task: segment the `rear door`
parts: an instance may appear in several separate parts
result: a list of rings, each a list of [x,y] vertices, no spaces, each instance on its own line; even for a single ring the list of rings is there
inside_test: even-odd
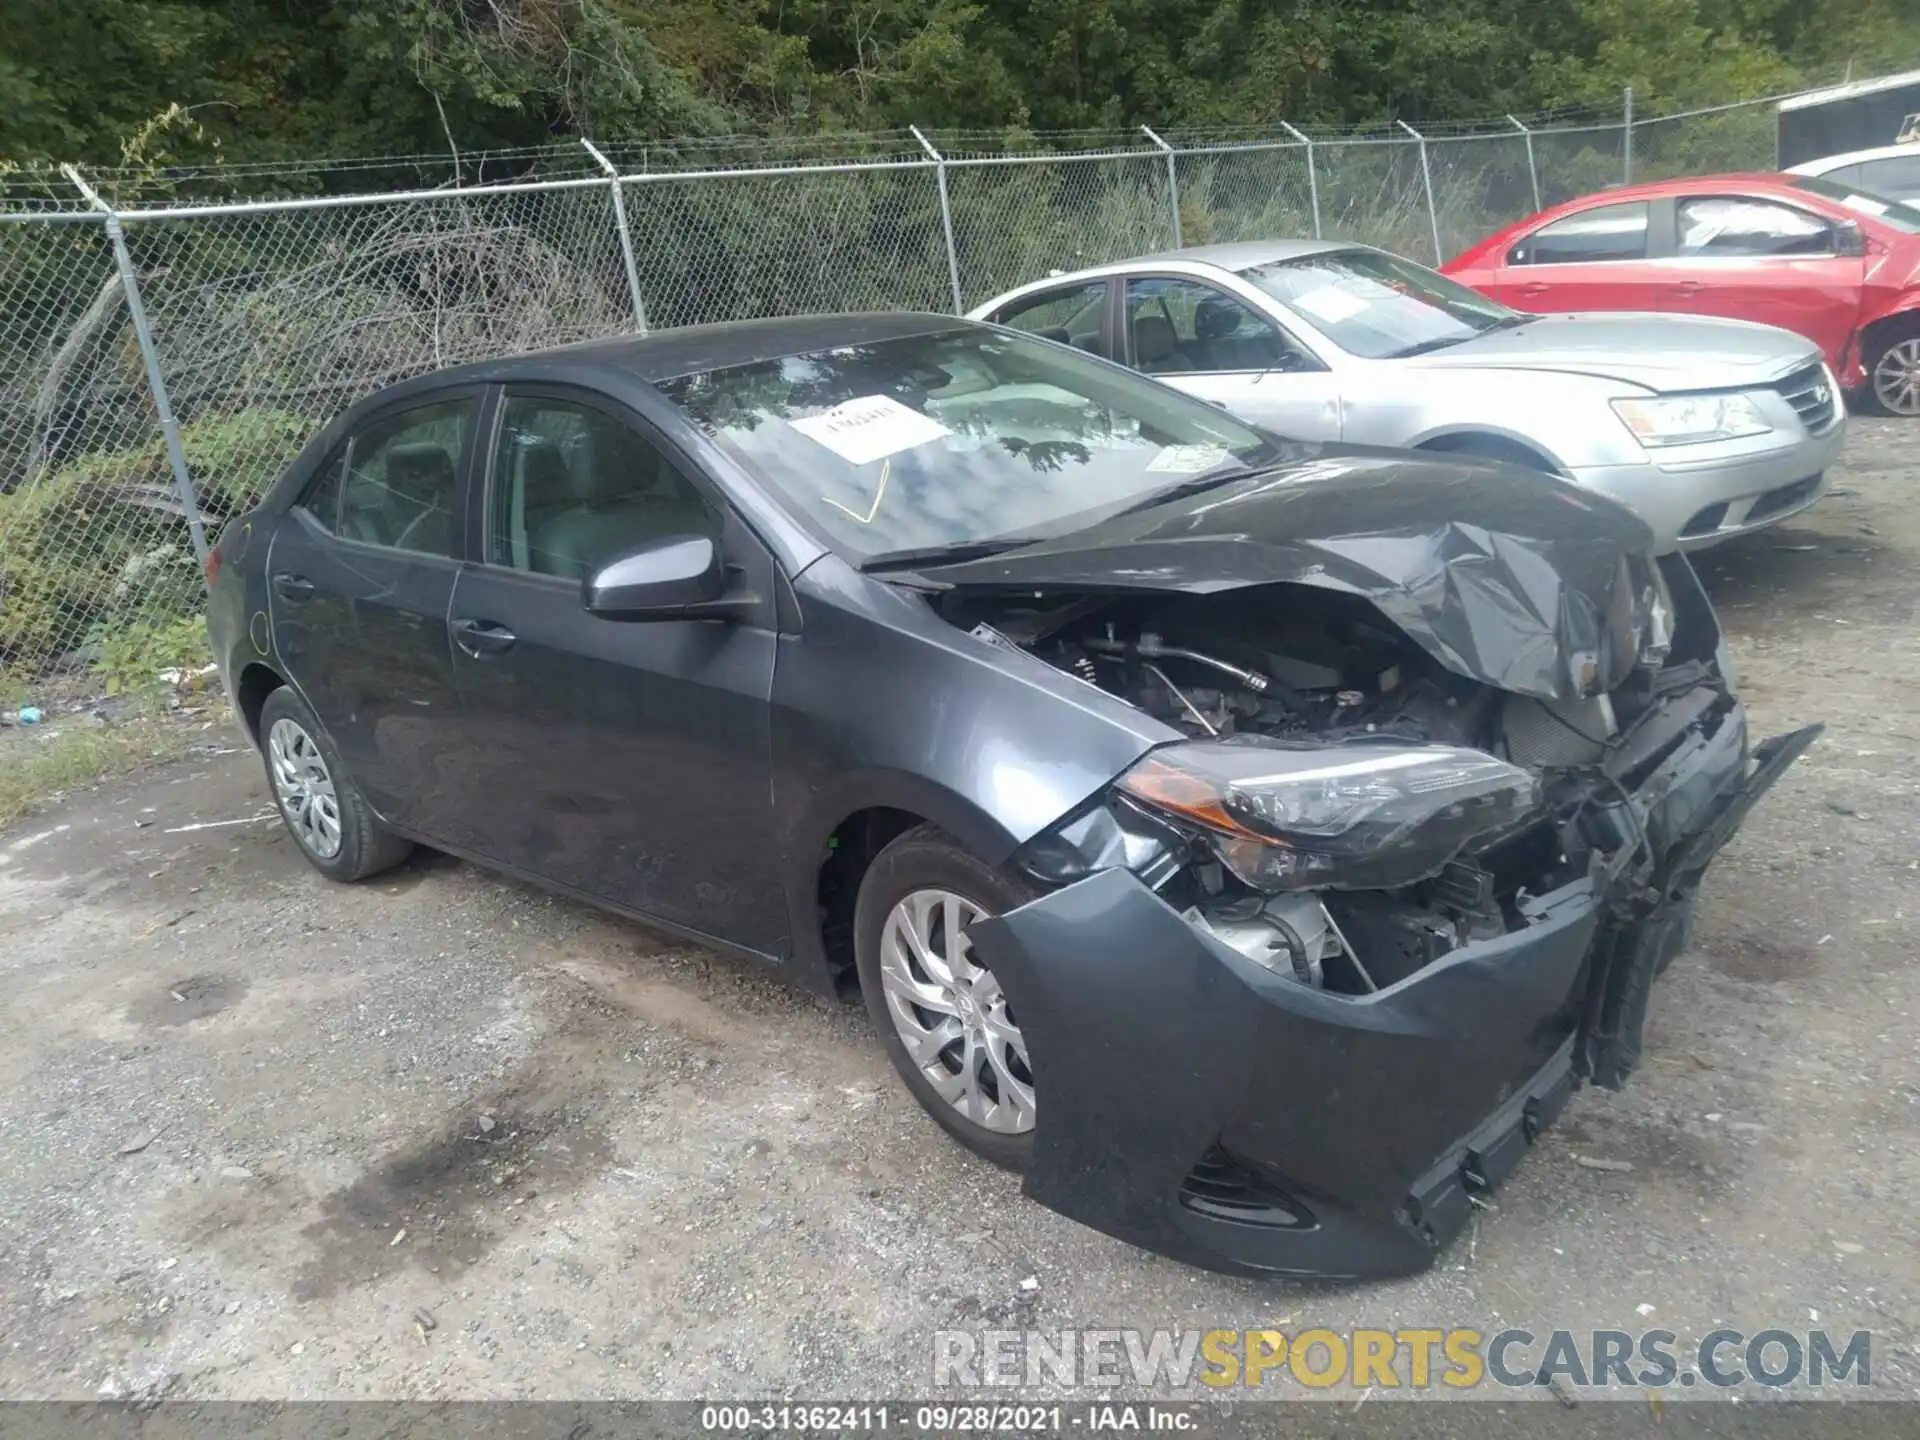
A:
[[[1297,439],[1326,441],[1341,438],[1342,415],[1337,378],[1302,342],[1241,298],[1205,281],[1182,276],[1132,276],[1126,280],[1121,336],[1126,364],[1188,393],[1217,404],[1245,419]]]
[[[1653,310],[1659,308],[1655,268],[1650,262],[1650,235],[1659,217],[1659,202],[1637,200],[1596,205],[1558,218],[1511,243],[1503,255],[1492,257],[1491,268],[1458,277],[1519,310],[1544,313],[1584,311]]]
[[[384,820],[414,834],[436,837],[449,816],[448,725],[454,705],[447,613],[462,555],[463,482],[485,393],[468,387],[372,414],[321,467],[303,497],[276,528],[268,563],[269,614],[275,647],[293,683],[315,711],[355,786]]]
[[[1841,356],[1859,315],[1865,271],[1865,257],[1837,254],[1833,221],[1811,210],[1771,198],[1705,193],[1682,197],[1676,203],[1673,258],[1666,263],[1661,308],[1680,313],[1714,315],[1776,325],[1812,339],[1831,358]]]
[[[463,775],[459,844],[498,863],[766,953],[780,953],[788,930],[771,809],[771,690],[777,639],[774,560],[691,463],[623,406],[570,388],[507,387],[476,488],[480,554],[459,576],[450,612],[459,713],[454,729]],[[582,606],[582,580],[605,561],[655,539],[691,533],[710,534],[764,605],[755,621],[618,622],[589,615]]]

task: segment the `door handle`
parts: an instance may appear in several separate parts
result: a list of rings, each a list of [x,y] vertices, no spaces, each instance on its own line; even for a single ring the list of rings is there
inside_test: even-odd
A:
[[[456,645],[464,652],[476,659],[505,652],[517,642],[517,636],[510,630],[494,622],[470,619],[462,619],[454,622],[451,627]]]
[[[1551,287],[1547,282],[1534,281],[1521,285],[1520,294],[1528,296],[1537,296],[1547,293]]]
[[[283,572],[272,576],[273,589],[281,596],[290,601],[300,601],[310,598],[316,591],[316,586],[304,576]]]
[[[1703,282],[1692,280],[1677,282],[1674,288],[1676,294],[1683,297],[1690,297],[1698,294],[1706,288]]]

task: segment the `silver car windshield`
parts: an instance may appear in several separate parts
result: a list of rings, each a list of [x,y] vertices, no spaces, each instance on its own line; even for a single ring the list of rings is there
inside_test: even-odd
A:
[[[1795,187],[1826,198],[1910,234],[1920,234],[1920,205],[1886,197],[1838,182],[1828,177],[1796,174],[1786,177]]]
[[[1357,249],[1332,251],[1258,265],[1239,271],[1242,277],[1295,312],[1350,354],[1368,358],[1401,358],[1456,344],[1493,329],[1508,328],[1530,318],[1424,267],[1380,251]]]
[[[657,386],[713,437],[765,475],[793,508],[823,529],[838,550],[854,559],[1012,538],[1039,538],[1213,475],[1230,476],[1272,462],[1278,445],[1215,407],[1048,341],[973,326],[802,354],[676,377]]]

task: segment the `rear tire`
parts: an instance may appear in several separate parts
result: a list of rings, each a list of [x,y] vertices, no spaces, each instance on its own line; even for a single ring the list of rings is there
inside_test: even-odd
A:
[[[1862,394],[1867,403],[1876,413],[1903,418],[1920,417],[1920,322],[1909,320],[1889,323],[1875,333],[1864,361],[1868,379]]]
[[[1032,1149],[1033,1102],[1032,1075],[1023,1039],[996,979],[972,957],[963,926],[976,918],[1003,914],[1035,898],[1040,892],[1018,877],[983,863],[934,826],[924,824],[897,837],[878,854],[862,880],[856,903],[854,930],[856,965],[866,1006],[895,1070],[924,1109],[960,1143],[1001,1168],[1023,1170]]]
[[[356,790],[312,711],[289,686],[280,686],[267,696],[260,711],[259,734],[269,784],[281,816],[302,855],[323,875],[340,882],[353,882],[392,868],[410,855],[416,846],[382,826]]]

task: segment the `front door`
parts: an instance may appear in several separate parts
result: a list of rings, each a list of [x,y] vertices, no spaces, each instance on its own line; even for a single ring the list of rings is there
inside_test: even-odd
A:
[[[307,492],[274,531],[268,566],[269,608],[275,646],[290,678],[324,726],[354,786],[383,820],[411,833],[435,837],[451,813],[449,744],[453,711],[453,668],[446,620],[460,558],[461,476],[471,444],[482,393],[471,388],[373,416],[319,469]]]
[[[787,929],[771,810],[770,698],[777,640],[771,596],[771,559],[720,500],[625,410],[577,392],[508,390],[495,429],[482,508],[483,554],[458,577],[451,610],[466,809],[464,833],[454,842],[512,868],[769,954],[784,950]],[[760,621],[621,622],[594,617],[583,610],[581,581],[603,562],[653,540],[691,533],[711,534],[769,602]]]
[[[1297,440],[1328,441],[1340,439],[1344,422],[1337,377],[1278,324],[1237,297],[1203,281],[1181,277],[1132,277],[1126,282],[1124,340],[1132,367],[1197,397],[1221,406],[1243,419]]]

